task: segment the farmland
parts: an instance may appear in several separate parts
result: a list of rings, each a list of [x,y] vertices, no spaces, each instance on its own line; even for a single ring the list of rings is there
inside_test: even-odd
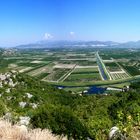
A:
[[[5,56],[2,61],[1,65],[4,65],[5,70],[15,70],[28,75],[35,77],[40,80],[48,82],[52,84],[72,86],[80,85],[92,85],[96,84],[101,85],[108,84],[112,85],[114,83],[118,84],[124,81],[128,81],[140,75],[140,59],[138,54],[140,50],[133,51],[128,49],[98,49],[86,48],[82,50],[80,49],[56,49],[51,49],[47,50],[43,49],[33,49],[26,51],[21,49],[16,57],[16,55],[12,56]],[[106,74],[106,78],[104,77]]]

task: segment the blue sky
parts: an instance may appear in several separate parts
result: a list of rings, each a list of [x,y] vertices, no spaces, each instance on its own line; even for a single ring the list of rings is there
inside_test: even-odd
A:
[[[30,43],[45,39],[48,40],[104,40],[102,41],[109,40],[123,42],[127,41],[131,41],[140,40],[140,0],[0,0],[0,46],[14,46],[14,45]]]

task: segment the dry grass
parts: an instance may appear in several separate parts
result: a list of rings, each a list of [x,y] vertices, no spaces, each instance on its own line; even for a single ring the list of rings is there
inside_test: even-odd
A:
[[[140,140],[140,129],[137,125],[137,127],[134,127],[130,133],[129,135],[131,135],[125,140]]]
[[[0,122],[0,140],[68,140],[64,137],[60,136],[56,136],[52,134],[49,130],[45,129],[43,130],[39,129],[27,130],[27,128],[25,126],[13,125],[9,122],[2,120]]]

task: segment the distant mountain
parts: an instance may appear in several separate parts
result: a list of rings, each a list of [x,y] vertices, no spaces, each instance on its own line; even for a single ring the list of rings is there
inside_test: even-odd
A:
[[[29,48],[50,48],[55,47],[53,48],[57,47],[55,48],[64,47],[109,47],[113,46],[120,45],[120,43],[111,41],[67,41],[63,40],[65,41],[40,41],[36,43],[30,44],[28,44],[16,46],[16,48],[22,49]]]
[[[132,41],[120,44],[120,47],[129,48],[140,48],[140,40],[138,41],[134,41],[136,42]]]
[[[40,48],[65,48],[69,47],[74,48],[76,47],[83,48],[89,47],[94,48],[140,48],[140,40],[136,41],[131,41],[123,43],[116,42],[112,41],[72,41],[64,40],[56,41],[52,41],[46,40],[48,41],[43,40],[41,41],[35,42],[35,43],[19,45],[11,48],[21,49]],[[0,47],[4,49],[6,47]]]

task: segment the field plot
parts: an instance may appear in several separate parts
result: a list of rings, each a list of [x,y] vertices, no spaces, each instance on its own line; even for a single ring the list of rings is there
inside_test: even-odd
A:
[[[126,61],[122,62],[120,61],[118,62],[121,66],[122,67],[132,76],[140,75],[140,60],[138,59],[139,60],[135,59],[129,59],[129,60],[125,62]]]
[[[106,49],[102,48],[90,48],[60,48],[42,49],[38,49],[26,50],[20,51],[20,54],[12,56],[3,57],[3,65],[1,62],[1,66],[8,67],[8,70],[16,70],[20,72],[37,78],[44,81],[51,82],[56,82],[56,84],[69,85],[69,84],[74,85],[79,85],[98,84],[111,83],[125,80],[129,80],[129,78],[133,79],[134,76],[140,75],[140,50],[136,51],[132,51],[127,49],[116,49],[110,48]],[[99,59],[96,58],[99,54]],[[108,78],[102,78],[106,76]],[[106,81],[103,80],[106,79]]]
[[[110,74],[112,78],[112,80],[124,79],[130,77],[125,71],[118,71],[114,72],[110,72]]]
[[[19,73],[22,73],[30,70],[34,67],[26,67],[20,70],[19,69]]]
[[[16,64],[19,66],[32,67],[36,67],[40,64],[36,64],[28,62],[27,63],[25,62],[20,63],[22,62]]]
[[[101,80],[100,75],[99,73],[92,73],[88,74],[72,74],[64,81],[71,82],[84,82],[93,81],[97,81]]]
[[[47,72],[43,73],[42,73],[36,76],[36,78],[40,79],[41,80],[45,77],[46,77],[51,73],[45,73]]]
[[[77,57],[75,58],[80,57],[84,57],[88,54],[83,53],[85,54],[72,53],[69,53],[65,55],[68,57]]]
[[[109,63],[105,63],[107,69],[110,75],[112,80],[116,80],[123,79],[130,77],[128,73],[118,64],[115,62],[111,62]]]
[[[52,68],[56,69],[54,68],[58,69],[56,68],[61,69],[61,68],[64,69],[64,68],[71,69],[73,68],[77,65],[73,64],[57,64]]]
[[[54,68],[52,72],[46,77],[41,80],[46,81],[54,81],[58,82],[61,78],[62,77],[66,74],[70,72],[71,70],[72,69],[64,68]]]
[[[103,60],[112,60],[111,57],[112,56],[107,55],[109,54],[101,53],[100,56]]]
[[[45,61],[35,60],[30,62],[31,64],[35,64],[46,63],[46,64],[50,62],[51,61]]]
[[[33,69],[33,67],[21,66],[19,66],[15,64],[11,64],[7,67],[9,67],[9,69],[16,70],[20,72],[21,73],[28,71],[32,69]]]
[[[58,62],[65,64],[74,64],[82,66],[96,66],[97,64],[96,63],[96,59],[94,58],[90,59],[62,59]]]
[[[65,81],[70,82],[70,81],[77,82],[81,82],[96,81],[101,80],[100,75],[98,69],[98,67],[93,67],[95,68],[76,68],[71,74]]]
[[[133,66],[123,65],[124,64],[120,65],[131,75],[133,76],[140,75],[140,71],[137,67]]]
[[[89,66],[82,66],[76,65],[76,69],[88,69],[92,68],[93,69],[97,69],[99,67],[97,65]]]
[[[85,74],[94,73],[98,73],[99,71],[98,72],[98,67],[88,68],[84,67],[86,68],[77,68],[76,66],[76,68],[73,72],[72,74]]]
[[[86,54],[67,54],[64,56],[66,57],[64,58],[69,60],[70,59],[74,60],[79,59],[88,59],[88,55]],[[95,55],[92,55],[92,59],[94,56]],[[90,56],[90,58],[91,58],[91,57]]]
[[[111,63],[115,61],[112,59],[110,60],[103,60],[104,63]]]
[[[121,69],[115,62],[111,62],[109,63],[105,63],[105,65],[109,72],[110,70],[110,72],[117,71],[121,71]]]
[[[19,66],[16,64],[11,63],[11,64],[8,65],[8,68],[13,69]]]
[[[57,61],[62,57],[55,55],[57,56],[49,56],[45,57],[42,59],[40,60],[43,61]]]
[[[53,68],[53,64],[45,65],[47,64],[41,64],[43,65],[38,65],[40,66],[36,67],[30,71],[29,70],[27,74],[31,76],[38,76],[42,74],[43,73],[51,73],[51,72]]]

